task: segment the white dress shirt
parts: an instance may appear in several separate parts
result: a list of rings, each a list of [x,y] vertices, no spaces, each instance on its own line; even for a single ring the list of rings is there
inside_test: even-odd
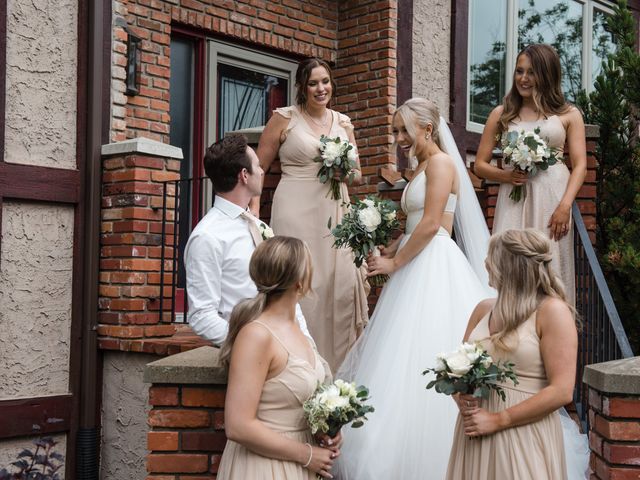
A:
[[[201,219],[192,232],[186,245],[184,255],[188,304],[187,320],[194,332],[218,345],[222,344],[227,336],[229,319],[234,306],[243,299],[255,297],[258,291],[249,275],[249,266],[250,258],[255,248],[247,221],[240,216],[245,209],[221,197],[216,196],[213,208]],[[298,304],[296,305],[296,316],[302,332],[311,339],[305,320]]]

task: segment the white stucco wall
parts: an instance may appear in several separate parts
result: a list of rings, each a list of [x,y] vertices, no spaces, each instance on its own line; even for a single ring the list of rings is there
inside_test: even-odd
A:
[[[141,479],[146,477],[147,433],[149,429],[147,425],[148,411],[148,385],[143,382],[144,366],[148,363],[158,360],[158,356],[118,352],[105,352],[103,375],[101,469],[101,479]]]
[[[18,470],[14,467],[10,464],[18,460],[18,456],[25,448],[35,453],[36,447],[32,442],[39,437],[22,437],[13,439],[0,441],[0,470],[4,469],[12,473]],[[58,442],[53,451],[62,455],[66,458],[66,435],[52,435],[51,437]],[[57,473],[61,479],[65,478],[64,465]],[[54,460],[54,465],[59,465],[58,461]],[[42,451],[37,452],[42,454]]]
[[[450,82],[451,7],[451,0],[413,1],[413,90],[412,95],[430,99],[439,107],[441,115],[448,120],[449,116]]]
[[[72,207],[66,206],[16,202],[4,199],[2,213],[2,240],[0,244],[0,358],[0,398],[28,397],[67,393],[69,389],[69,347],[71,315],[74,212]]]
[[[77,60],[77,38],[78,4],[77,0],[35,1],[7,0],[7,43],[5,161],[9,162],[63,168],[76,168]]]

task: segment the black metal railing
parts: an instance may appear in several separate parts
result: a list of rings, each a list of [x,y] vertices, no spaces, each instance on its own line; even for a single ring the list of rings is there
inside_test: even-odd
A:
[[[162,238],[161,267],[160,277],[161,291],[159,311],[161,316],[165,315],[170,312],[170,317],[162,320],[177,323],[185,323],[188,306],[186,291],[186,278],[183,261],[184,251],[193,226],[202,218],[213,204],[213,191],[210,180],[206,177],[165,182],[163,188],[163,220],[161,234]]]
[[[572,209],[574,225],[574,243],[576,278],[576,309],[581,316],[582,326],[579,337],[578,361],[574,402],[584,430],[587,431],[588,415],[588,389],[582,380],[584,367],[591,364],[631,357],[633,353],[629,342],[601,268],[590,238],[577,204],[574,202]]]

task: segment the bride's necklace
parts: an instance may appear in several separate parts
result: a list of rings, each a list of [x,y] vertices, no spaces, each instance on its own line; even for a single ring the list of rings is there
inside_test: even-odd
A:
[[[325,113],[323,117],[323,120],[319,121],[309,114],[305,108],[304,112],[307,117],[316,125],[322,128],[326,128],[327,127],[329,118],[329,114],[328,110],[325,110]]]

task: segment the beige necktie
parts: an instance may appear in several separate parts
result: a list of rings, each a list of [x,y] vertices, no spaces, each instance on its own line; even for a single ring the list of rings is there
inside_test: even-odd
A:
[[[255,217],[248,212],[243,211],[240,216],[248,222],[250,234],[256,247],[263,241],[262,235],[256,222]]]

